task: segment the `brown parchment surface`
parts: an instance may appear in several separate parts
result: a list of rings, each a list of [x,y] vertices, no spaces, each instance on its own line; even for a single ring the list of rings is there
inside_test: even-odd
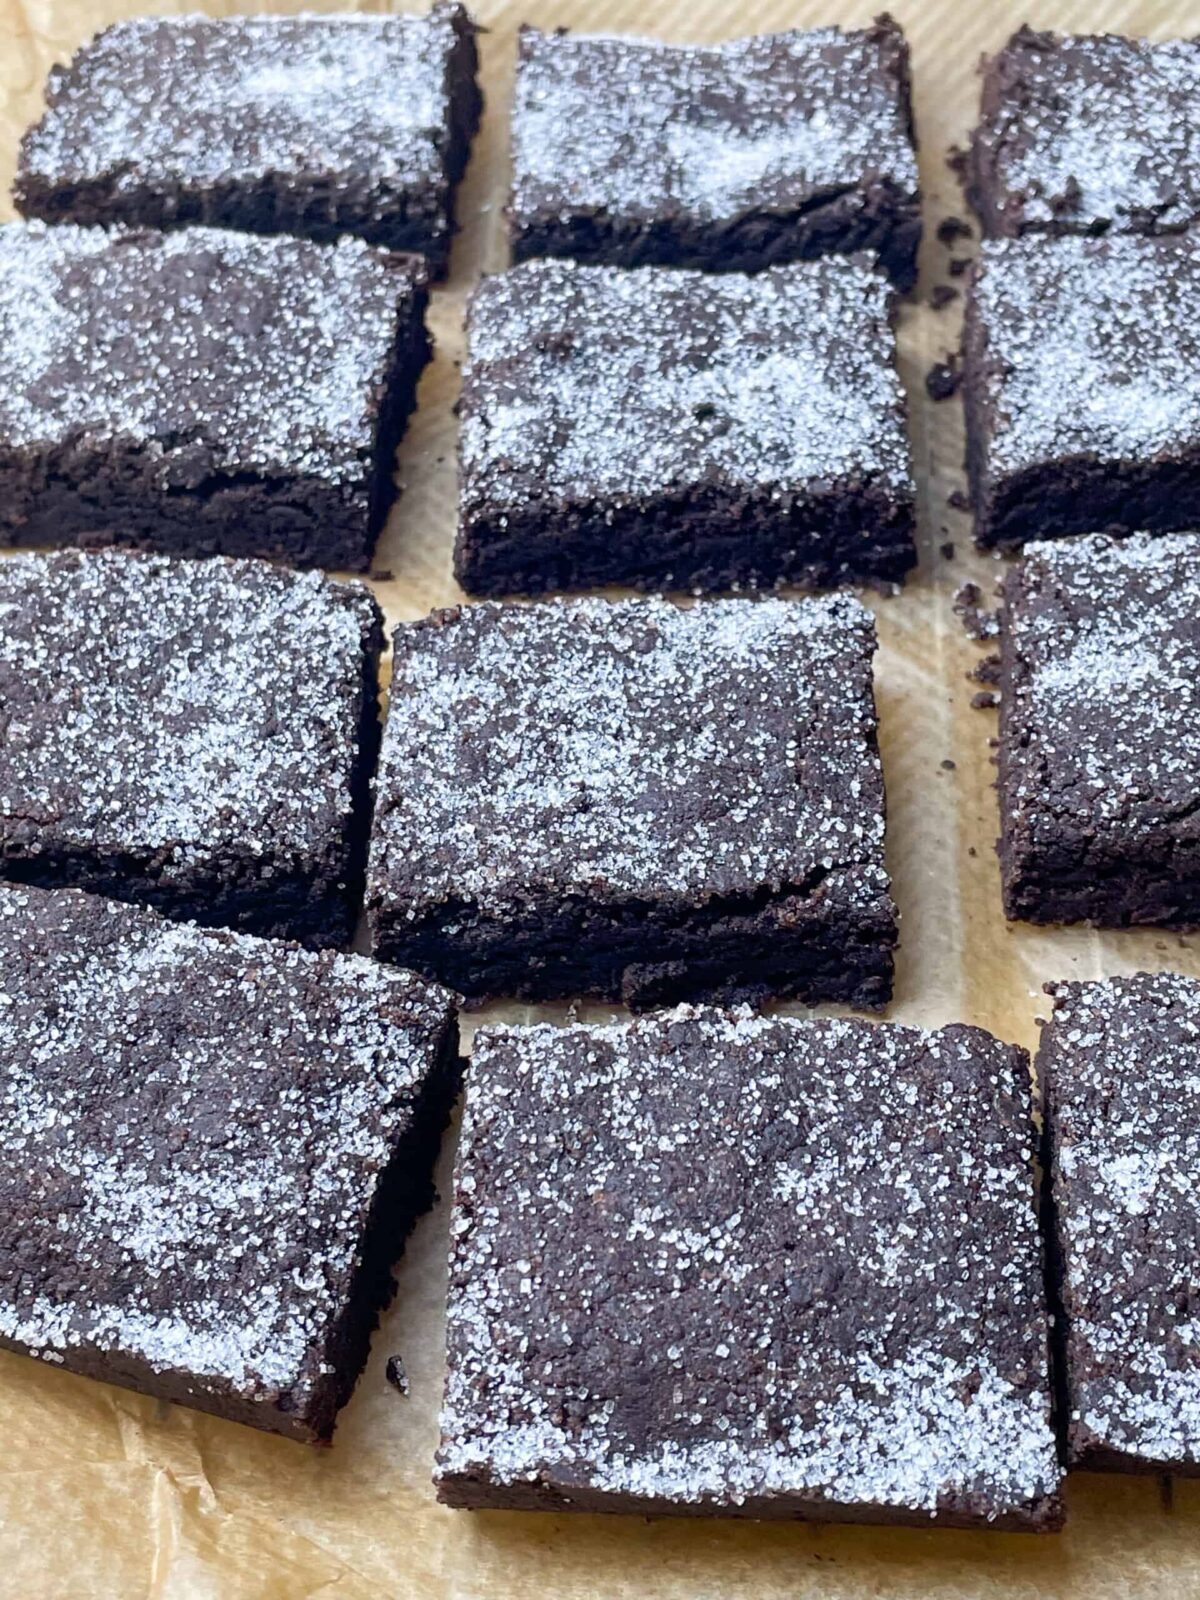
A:
[[[313,1449],[0,1354],[0,1595],[19,1597],[410,1597],[414,1600],[733,1600],[737,1597],[1067,1600],[1200,1596],[1200,1483],[1076,1475],[1067,1483],[1068,1529],[1059,1537],[450,1511],[436,1505],[430,1483],[441,1378],[447,1213],[444,1202],[421,1224],[400,1270],[398,1295],[330,1449]],[[946,281],[948,253],[927,228],[920,298],[905,305],[900,335],[922,512],[922,567],[899,598],[872,600],[882,633],[876,680],[890,817],[888,855],[903,921],[893,1018],[935,1024],[960,1018],[1032,1047],[1044,980],[1152,967],[1200,973],[1195,944],[1156,932],[1110,934],[1007,926],[1000,912],[990,749],[995,713],[972,709],[968,673],[979,656],[950,611],[954,588],[971,577],[990,590],[1000,567],[970,552],[968,520],[945,503],[961,482],[961,419],[957,400],[935,406],[924,393],[924,370],[958,342],[958,305],[936,314],[923,301],[934,281]],[[463,222],[449,286],[436,292],[431,319],[438,347],[399,464],[405,487],[376,561],[393,575],[375,586],[392,622],[462,598],[450,574],[454,492],[454,404],[463,297],[481,269],[505,264],[500,210],[506,178],[506,117],[515,29],[520,21],[703,41],[785,27],[868,21],[879,0],[479,0],[487,113],[460,205]],[[912,43],[927,225],[964,207],[943,155],[974,120],[977,59],[1025,19],[1043,27],[1179,34],[1200,30],[1200,4],[1043,0],[890,0]],[[102,23],[146,9],[199,9],[195,0],[162,7],[140,0],[0,0],[0,185],[6,195],[19,133],[38,112],[44,71]],[[385,1359],[399,1351],[412,1384],[404,1399],[385,1382]],[[453,1137],[443,1152],[440,1187],[446,1191]],[[485,1015],[534,1016],[532,1008],[497,1008]]]

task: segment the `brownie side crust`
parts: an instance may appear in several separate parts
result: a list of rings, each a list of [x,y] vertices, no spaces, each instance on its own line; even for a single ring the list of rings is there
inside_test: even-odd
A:
[[[1006,576],[1004,590],[999,760],[1000,856],[1007,916],[1041,923],[1089,921],[1103,926],[1200,924],[1200,746],[1195,665],[1200,644],[1200,537],[1176,534],[1115,540],[1104,536],[1027,546],[1024,560]]]
[[[366,903],[376,955],[439,977],[474,1000],[503,996],[538,999],[588,994],[644,1008],[695,995],[746,998],[788,995],[875,1007],[890,998],[895,919],[883,857],[884,803],[871,679],[874,629],[868,612],[847,596],[808,602],[715,601],[686,612],[661,601],[575,601],[524,607],[490,603],[443,612],[396,630],[389,716],[377,784]]]
[[[377,665],[383,638],[380,609],[365,587],[247,561],[188,561],[115,552],[18,555],[0,564],[0,698],[5,708],[5,737],[0,743],[0,875],[46,887],[74,885],[121,899],[150,903],[170,915],[323,945],[343,945],[353,932],[362,890],[369,816],[369,786],[379,742]]]
[[[529,593],[620,584],[650,589],[718,589],[899,580],[915,561],[913,486],[887,285],[862,262],[831,259],[745,275],[588,267],[565,261],[532,262],[482,282],[468,312],[469,351],[460,403],[460,498],[455,573],[465,588],[479,594]]]
[[[556,255],[623,267],[657,265],[740,272],[835,253],[871,252],[898,289],[912,287],[922,229],[911,110],[909,52],[902,30],[885,16],[869,29],[847,32],[833,28],[751,37],[699,49],[634,38],[576,36],[521,28],[512,120],[514,173],[508,213],[514,260]]]
[[[1044,1083],[1048,1171],[1051,1176],[1051,1263],[1061,1327],[1060,1402],[1069,1464],[1084,1469],[1195,1475],[1200,1469],[1200,1343],[1195,1320],[1195,1267],[1200,1241],[1195,1175],[1200,1149],[1200,984],[1179,974],[1140,974],[1091,982],[1048,985],[1055,1007],[1038,1052],[1038,1072]]]
[[[984,547],[1016,548],[1028,539],[1085,533],[1192,528],[1200,523],[1200,244],[1193,238],[1146,238],[1112,235],[1096,239],[1034,237],[984,242],[974,270],[966,308],[963,391],[967,423],[967,463],[977,542]]]
[[[115,544],[187,555],[229,554],[278,558],[297,565],[365,569],[394,497],[393,457],[430,349],[423,322],[427,293],[424,266],[417,257],[390,256],[349,239],[333,246],[195,227],[169,234],[30,225],[0,227],[0,536],[12,545]]]
[[[1022,26],[1003,49],[984,63],[980,121],[972,136],[966,164],[967,194],[988,238],[1040,233],[1051,235],[1178,232],[1193,224],[1200,210],[1200,137],[1194,110],[1200,98],[1200,42],[1193,38],[1155,42],[1112,35],[1059,35]]]
[[[1033,1139],[1027,1057],[978,1030],[956,1026],[939,1031],[684,1009],[606,1027],[483,1028],[476,1036],[456,1173],[448,1318],[448,1368],[437,1476],[439,1498],[455,1506],[741,1516],[1046,1530],[1061,1523],[1032,1170]]]
[[[474,24],[461,6],[440,4],[424,17],[343,13],[335,16],[141,17],[124,20],[100,32],[48,78],[45,114],[23,138],[14,195],[22,213],[49,221],[164,228],[197,223],[258,233],[299,235],[329,243],[348,233],[393,250],[420,252],[438,277],[445,272],[453,229],[453,201],[481,111]]]
[[[0,887],[3,1064],[0,1068],[0,1344],[70,1370],[301,1439],[327,1438],[362,1366],[378,1312],[394,1292],[391,1271],[414,1217],[432,1200],[431,1170],[459,1076],[453,996],[406,974],[364,960],[166,922],[151,913],[92,896]]]

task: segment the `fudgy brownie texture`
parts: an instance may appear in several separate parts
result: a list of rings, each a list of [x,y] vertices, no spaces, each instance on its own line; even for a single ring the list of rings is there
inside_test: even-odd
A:
[[[377,784],[367,899],[376,955],[439,977],[472,998],[592,995],[646,1007],[693,995],[747,998],[776,994],[878,1007],[890,997],[895,921],[883,856],[884,802],[870,671],[876,636],[869,612],[847,596],[808,602],[714,601],[686,611],[659,600],[557,602],[532,606],[486,604],[442,612],[396,630],[390,708]]]
[[[883,16],[869,29],[850,32],[830,28],[746,38],[701,48],[634,38],[573,36],[521,28],[512,121],[513,178],[508,220],[515,257],[564,256],[622,266],[663,265],[745,271],[834,252],[872,251],[898,288],[913,284],[922,225],[910,101],[909,53],[902,30]]]
[[[0,541],[16,545],[119,544],[181,553],[268,556],[301,565],[364,569],[394,497],[393,456],[430,350],[424,324],[426,270],[418,257],[390,256],[349,238],[333,246],[195,227],[168,234],[33,224],[0,226]]]
[[[1085,1468],[1195,1474],[1200,1468],[1200,1330],[1196,1318],[1196,1264],[1200,1251],[1200,1210],[1195,1179],[1200,1157],[1200,983],[1175,974],[1141,975],[1047,986],[1056,1002],[1036,1060],[1045,1100],[1046,1169],[1050,1175],[1048,1244],[1055,1292],[1060,1413],[1069,1464]]]
[[[1006,914],[1025,920],[1185,926],[1200,923],[1200,726],[1197,663],[1200,658],[1200,536],[1176,535],[1115,540],[1104,536],[1027,547],[1024,561],[1005,578],[1002,642],[999,790],[1002,834],[999,846]]]
[[[1183,230],[1200,215],[1200,41],[1191,38],[1159,42],[1108,35],[1059,35],[1021,27],[1002,50],[984,63],[981,115],[966,158],[967,194],[988,236],[1096,234],[1112,231],[1148,234]]]
[[[828,260],[769,269],[758,276],[582,266],[570,261],[535,261],[484,281],[471,300],[462,398],[460,517],[454,571],[467,590],[491,595],[610,585],[715,589],[789,581],[809,585],[901,578],[914,561],[914,494],[886,282],[860,261]]]
[[[978,543],[1013,548],[1027,539],[1083,533],[1200,527],[1200,243],[1194,237],[1156,238],[1110,235],[1096,239],[1034,237],[984,242],[966,303],[964,389],[967,425],[967,462]]]
[[[459,1077],[453,996],[404,973],[364,960],[166,922],[150,912],[70,891],[0,888],[0,1344],[81,1373],[300,1439],[327,1439],[362,1367],[378,1311],[392,1295],[391,1271],[414,1217],[432,1201],[431,1170]]]
[[[1047,1529],[1062,1521],[1049,1391],[1047,1330],[1032,1174],[1033,1141],[1027,1056],[977,1029],[955,1026],[940,1031],[687,1009],[608,1027],[486,1028],[476,1035],[456,1177],[448,1316],[448,1372],[438,1467],[439,1497],[453,1505],[748,1516]]]
[[[377,665],[382,643],[382,615],[365,587],[246,561],[191,561],[115,552],[18,555],[0,563],[0,702],[4,707],[4,736],[0,743],[0,876],[50,887],[69,883],[119,899],[147,902],[174,916],[322,945],[345,943],[354,929],[365,861],[370,779],[379,739]]]
[[[446,265],[453,228],[453,198],[480,115],[474,25],[461,6],[440,4],[425,16],[338,15],[131,17],[100,32],[48,78],[45,114],[22,142],[14,194],[21,212],[48,220],[161,227],[200,223],[261,233],[286,233],[328,241],[350,233],[387,248],[422,252],[439,275]]]

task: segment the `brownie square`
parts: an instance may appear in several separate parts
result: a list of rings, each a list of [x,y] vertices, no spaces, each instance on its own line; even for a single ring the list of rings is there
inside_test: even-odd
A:
[[[1047,1334],[1032,1168],[1034,1140],[1026,1053],[973,1028],[918,1029],[686,1009],[608,1027],[487,1028],[476,1034],[456,1176],[449,1297],[448,1370],[438,1465],[438,1497],[455,1506],[790,1518],[1042,1530],[1061,1523],[1056,1452],[1050,1421]]]
[[[967,462],[978,543],[1012,549],[1027,539],[1082,533],[1187,528],[1200,525],[1200,244],[1193,238],[1146,238],[1115,234],[1096,239],[1034,237],[984,242],[967,299],[963,390],[967,422]]]
[[[1004,582],[999,758],[1000,854],[1006,914],[1026,920],[1186,926],[1200,922],[1200,738],[1194,702],[1200,647],[1200,538],[1194,535],[1136,536],[1124,541],[1098,536],[1056,544],[1034,544]]]
[[[872,690],[873,620],[857,601],[841,596],[812,602],[722,601],[683,611],[661,600],[557,602],[532,606],[485,604],[438,613],[395,631],[390,707],[375,797],[367,902],[376,955],[440,978],[471,998],[592,995],[644,1007],[695,994],[744,997],[774,994],[876,1007],[890,998],[896,926],[884,862],[884,800]]]
[[[80,1373],[300,1439],[327,1439],[362,1367],[378,1311],[392,1294],[391,1270],[415,1216],[432,1200],[431,1170],[458,1076],[453,996],[369,961],[166,922],[150,912],[75,892],[0,889],[0,1345]]]
[[[1188,38],[1159,42],[1108,35],[1060,35],[1021,27],[1002,50],[984,63],[980,122],[973,135],[966,163],[968,194],[988,236],[1098,234],[1110,231],[1147,234],[1183,230],[1200,215],[1200,41]]]
[[[872,251],[899,289],[913,284],[922,224],[911,111],[909,50],[899,25],[884,16],[868,29],[846,32],[834,27],[745,38],[705,47],[671,45],[646,39],[520,31],[512,122],[513,182],[508,216],[514,257],[563,256],[621,266],[663,265],[746,271],[834,252]]]
[[[124,223],[156,228],[195,223],[330,241],[349,233],[381,246],[423,253],[439,276],[445,270],[453,228],[453,199],[480,116],[474,24],[460,5],[438,4],[424,16],[358,14],[135,17],[103,29],[48,79],[45,114],[22,140],[15,191],[18,208],[29,216],[91,224]]]
[[[344,943],[354,929],[365,857],[370,778],[379,741],[377,666],[383,619],[365,587],[251,562],[216,559],[201,563],[115,552],[18,555],[0,563],[0,699],[6,718],[0,748],[0,875],[49,887],[72,884],[119,899],[148,902],[173,916],[292,937],[317,945]]]
[[[1196,1318],[1196,1265],[1200,1252],[1200,1211],[1195,1180],[1200,1158],[1200,983],[1178,974],[1140,975],[1046,986],[1055,997],[1053,1018],[1044,1032],[1036,1064],[1044,1085],[1047,1170],[1050,1174],[1049,1247],[1057,1298],[1058,1367],[1069,1464],[1084,1468],[1194,1475],[1200,1468],[1200,1330]]]
[[[333,246],[195,227],[168,234],[33,224],[0,226],[0,541],[15,545],[117,544],[192,554],[272,556],[300,565],[364,569],[394,498],[393,456],[430,350],[424,327],[425,269],[418,257],[390,256],[349,238]]]
[[[713,589],[787,581],[812,586],[901,577],[914,561],[914,494],[886,282],[861,262],[830,259],[743,275],[581,266],[569,261],[534,261],[481,283],[467,313],[469,352],[460,404],[460,519],[454,571],[465,588],[483,595],[611,585]]]

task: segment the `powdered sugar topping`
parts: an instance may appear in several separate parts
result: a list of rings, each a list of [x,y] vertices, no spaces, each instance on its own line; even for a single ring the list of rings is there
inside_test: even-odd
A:
[[[518,910],[549,883],[556,895],[701,897],[809,887],[827,876],[826,891],[870,904],[886,897],[881,774],[875,747],[870,665],[875,633],[868,612],[849,596],[800,602],[715,600],[687,610],[656,600],[614,603],[599,599],[528,606],[478,605],[446,620],[397,630],[390,708],[379,775],[368,901],[410,917],[449,898],[498,912]]]
[[[556,261],[531,262],[483,282],[471,307],[462,409],[463,512],[511,513],[549,495],[580,502],[662,494],[691,483],[770,494],[784,514],[791,499],[848,481],[911,497],[912,480],[885,281],[858,263],[834,259],[773,269],[751,277],[649,268],[631,271]]]
[[[985,242],[973,295],[987,339],[985,388],[995,412],[988,449],[989,474],[1015,473],[1056,457],[1080,455],[1116,462],[1135,462],[1196,447],[1200,441],[1200,244],[1186,238],[1149,241],[1134,236],[1050,239],[1035,237]]]
[[[31,223],[0,226],[0,434],[9,448],[35,448],[130,453],[162,492],[198,491],[212,478],[239,473],[314,477],[365,494],[372,465],[375,414],[402,303],[412,291],[414,267],[399,267],[355,239],[327,246],[285,237],[262,238],[203,227],[169,233],[125,232]]]
[[[823,190],[840,193],[872,178],[888,180],[906,195],[916,196],[917,170],[900,93],[885,73],[891,42],[877,31],[848,32],[829,28],[739,39],[708,47],[680,46],[627,37],[522,33],[513,115],[513,220],[519,232],[543,209],[603,215],[627,223],[672,213],[703,222],[725,223],[745,210],[789,212]]]

